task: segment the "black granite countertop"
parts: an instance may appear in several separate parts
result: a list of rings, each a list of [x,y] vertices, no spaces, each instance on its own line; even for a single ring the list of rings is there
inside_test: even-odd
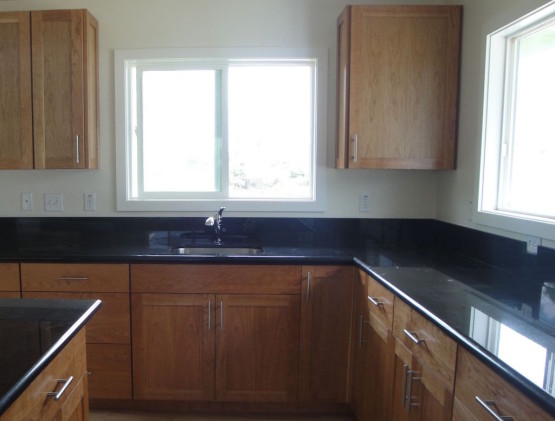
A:
[[[2,415],[59,352],[84,325],[100,306],[102,302],[91,300],[49,300],[27,299],[0,299],[0,415]]]
[[[257,255],[217,254],[179,254],[179,247],[212,247],[212,234],[204,228],[204,220],[200,218],[36,218],[0,219],[0,261],[28,262],[152,262],[224,264],[290,263],[305,264],[354,264],[369,273],[433,321],[550,413],[555,413],[555,251],[541,247],[537,255],[527,255],[524,243],[449,224],[428,220],[386,220],[267,218],[225,218],[224,247],[241,246],[261,249]]]

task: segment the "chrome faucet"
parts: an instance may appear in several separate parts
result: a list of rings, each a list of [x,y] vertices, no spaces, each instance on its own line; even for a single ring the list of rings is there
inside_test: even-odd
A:
[[[215,215],[210,217],[205,220],[205,226],[209,226],[214,227],[215,238],[214,241],[214,245],[222,245],[222,218],[223,220],[222,214],[226,207],[220,207],[219,211]]]

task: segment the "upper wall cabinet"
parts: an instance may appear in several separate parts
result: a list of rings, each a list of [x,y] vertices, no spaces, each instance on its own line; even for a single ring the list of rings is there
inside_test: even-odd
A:
[[[453,169],[455,164],[461,13],[461,6],[347,6],[338,20],[338,137],[336,167],[343,168],[449,169]]]
[[[9,168],[13,169],[32,168],[33,162],[31,79],[30,21],[29,12],[2,12],[0,16],[0,169]]]
[[[2,60],[0,67],[0,124],[9,128],[9,132],[0,134],[0,168],[98,168],[98,23],[87,10],[53,10],[0,14],[0,50],[9,52],[8,60]],[[30,152],[32,143],[34,154]]]

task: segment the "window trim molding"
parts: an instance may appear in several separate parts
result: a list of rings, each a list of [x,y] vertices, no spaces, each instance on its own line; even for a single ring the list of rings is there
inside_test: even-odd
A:
[[[116,156],[116,211],[168,212],[199,211],[211,211],[220,206],[226,206],[228,211],[251,212],[325,212],[327,204],[326,190],[327,132],[328,49],[312,47],[300,48],[270,48],[189,48],[179,49],[171,48],[149,49],[114,49],[115,101]],[[128,76],[125,71],[125,61],[131,60],[160,59],[169,57],[190,59],[200,57],[207,60],[238,60],[242,59],[265,60],[280,58],[302,59],[311,58],[316,60],[315,95],[315,143],[313,160],[314,178],[316,185],[314,189],[314,200],[284,199],[275,200],[261,199],[207,199],[202,197],[187,199],[141,201],[128,198],[127,192],[131,187],[131,182],[128,176],[129,161],[127,123],[128,119],[125,92]],[[227,131],[227,127],[222,126],[222,130]]]
[[[482,128],[479,183],[477,200],[478,206],[474,219],[477,224],[525,235],[538,237],[549,240],[555,240],[555,219],[521,214],[504,210],[498,209],[498,187],[501,167],[502,163],[501,154],[503,131],[507,129],[507,123],[504,118],[504,113],[508,106],[507,91],[505,85],[512,71],[506,64],[509,52],[507,46],[513,37],[525,34],[532,27],[543,24],[555,16],[555,1],[551,1],[543,6],[487,35],[486,51]]]

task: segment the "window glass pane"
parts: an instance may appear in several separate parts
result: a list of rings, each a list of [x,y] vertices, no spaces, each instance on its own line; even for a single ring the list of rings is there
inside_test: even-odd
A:
[[[219,76],[217,70],[172,70],[164,71],[157,70],[142,72],[142,120],[143,136],[142,140],[143,186],[144,192],[213,192],[219,190],[219,146],[217,128],[219,128],[216,96]]]
[[[512,135],[508,142],[508,152],[505,164],[505,172],[501,178],[499,207],[502,209],[527,214],[551,217],[555,217],[555,121],[555,22],[541,30],[515,40],[515,76],[512,95],[513,119],[509,131]]]
[[[296,63],[297,64],[254,64],[230,66],[229,71],[228,103],[229,165],[229,196],[234,198],[313,199],[312,167],[313,139],[313,65]]]

